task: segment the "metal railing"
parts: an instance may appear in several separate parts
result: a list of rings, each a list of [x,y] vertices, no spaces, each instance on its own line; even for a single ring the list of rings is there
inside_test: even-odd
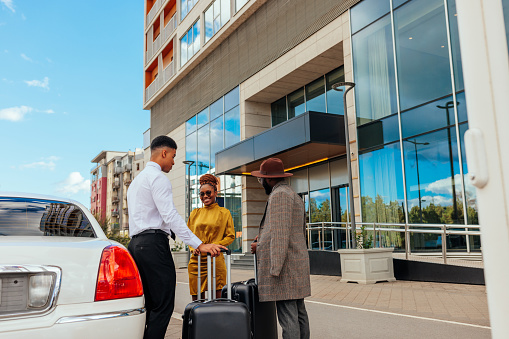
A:
[[[147,15],[146,22],[146,27],[148,27],[151,22],[154,18],[156,13],[157,13],[161,6],[162,0],[157,0]]]
[[[467,240],[466,243],[466,253],[470,254],[472,251],[470,242],[468,240],[470,236],[480,236],[480,225],[438,224],[408,224],[386,223],[365,223],[361,222],[355,224],[361,226],[355,231],[359,234],[363,225],[367,235],[372,237],[374,246],[379,248],[388,247],[397,248],[397,246],[384,246],[391,245],[391,240],[399,240],[400,243],[404,243],[404,248],[400,248],[400,252],[404,250],[406,260],[412,254],[411,237],[415,234],[436,234],[438,239],[429,241],[434,241],[435,249],[441,249],[441,255],[445,264],[447,260],[448,253],[454,252],[451,247],[448,252],[448,241],[451,236],[465,236]],[[308,223],[306,228],[308,244],[308,249],[331,250],[337,250],[341,248],[351,248],[352,240],[351,227],[349,222],[317,222],[313,223]],[[396,233],[403,237],[393,239],[386,235]],[[422,249],[416,250],[413,253],[429,252]]]
[[[177,25],[176,14],[174,14],[166,26],[164,27],[163,32],[163,42],[165,42],[171,35],[175,30],[177,27]]]

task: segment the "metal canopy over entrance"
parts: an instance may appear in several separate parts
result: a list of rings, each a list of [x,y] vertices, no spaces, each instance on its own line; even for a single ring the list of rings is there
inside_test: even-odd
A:
[[[261,163],[266,159],[273,156],[280,158],[285,165],[286,170],[292,169],[330,158],[345,154],[346,150],[345,139],[344,119],[343,115],[338,115],[309,111],[282,123],[255,136],[242,141],[228,148],[216,153],[216,174],[230,174],[234,175],[247,174],[254,170],[258,170]]]

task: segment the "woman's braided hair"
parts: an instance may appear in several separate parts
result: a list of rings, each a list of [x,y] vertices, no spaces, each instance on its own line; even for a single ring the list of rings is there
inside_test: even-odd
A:
[[[216,192],[217,190],[218,180],[214,175],[210,174],[204,174],[199,178],[200,187],[204,185],[210,185],[215,188],[214,189]]]

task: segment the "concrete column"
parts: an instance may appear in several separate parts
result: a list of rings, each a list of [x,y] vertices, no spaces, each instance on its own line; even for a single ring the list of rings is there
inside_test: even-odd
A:
[[[251,176],[244,176],[242,179],[242,216],[243,240],[242,249],[243,253],[250,253],[250,244],[258,234],[259,226],[265,209],[265,205],[268,197],[263,188],[258,182],[256,178]]]

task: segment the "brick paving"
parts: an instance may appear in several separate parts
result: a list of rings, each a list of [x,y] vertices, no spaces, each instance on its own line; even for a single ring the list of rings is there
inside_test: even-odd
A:
[[[390,283],[380,283],[368,285],[361,285],[353,283],[339,283],[341,277],[312,275],[311,279],[312,295],[305,300],[395,313],[400,314],[446,320],[485,326],[489,326],[488,310],[485,286],[475,285],[424,282],[404,281],[397,281]],[[182,321],[177,315],[172,318],[165,339],[181,338],[181,331]],[[253,271],[233,269],[232,274],[232,281],[246,280],[254,275]],[[187,282],[187,269],[178,269],[177,274],[177,282]]]

